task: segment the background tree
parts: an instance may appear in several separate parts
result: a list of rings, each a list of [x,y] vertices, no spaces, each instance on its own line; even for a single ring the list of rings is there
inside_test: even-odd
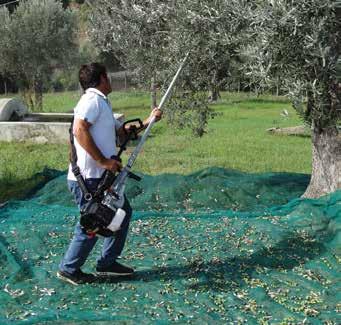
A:
[[[49,0],[21,1],[11,15],[5,7],[0,8],[0,47],[1,51],[0,60],[0,71],[6,71],[16,78],[19,86],[24,95],[25,101],[31,110],[42,110],[42,95],[44,82],[49,79],[52,72],[56,67],[67,66],[71,64],[75,53],[77,53],[77,45],[75,41],[77,23],[75,14],[69,10],[63,10],[61,1]]]
[[[9,0],[0,0],[0,6],[5,7],[7,7],[8,10],[10,10],[10,12],[14,12],[13,11],[19,3],[19,1]]]
[[[174,14],[174,8],[167,3],[170,1],[159,1],[153,0],[147,1],[110,1],[101,0],[88,2],[93,9],[89,13],[90,24],[89,29],[89,35],[98,48],[102,50],[113,54],[127,70],[134,71],[139,83],[151,89],[152,101],[152,106],[156,106],[156,86],[162,79],[161,75],[169,58],[167,54],[167,46],[171,21]]]
[[[189,51],[192,57],[190,71],[192,80],[195,80],[199,87],[208,91],[210,100],[214,101],[218,99],[220,90],[223,89],[226,83],[231,80],[232,73],[234,73],[236,62],[240,61],[239,48],[246,42],[248,37],[244,33],[245,28],[249,22],[250,15],[249,8],[245,5],[245,1],[211,1],[209,3],[197,0],[176,3],[176,10],[177,13],[171,40],[172,44],[173,52]]]
[[[0,74],[0,94],[3,94],[12,93],[16,91],[17,91],[17,89],[16,84],[12,82],[12,81],[7,74],[5,77],[5,74],[3,75]]]
[[[172,123],[181,127],[190,126],[195,134],[201,136],[204,132],[208,119],[214,115],[212,111],[207,104],[209,99],[214,101],[219,97],[219,91],[226,81],[232,61],[238,56],[237,50],[240,42],[245,39],[240,32],[246,20],[240,17],[246,17],[244,1],[212,1],[208,4],[198,0],[179,2],[166,0],[160,1],[153,0],[113,1],[98,0],[89,2],[93,8],[91,12],[89,34],[99,48],[113,52],[127,69],[135,71],[141,83],[145,85],[152,83],[153,105],[156,105],[155,84],[162,86],[167,84],[177,68],[179,62],[187,52],[191,52],[190,59],[182,76],[181,93],[172,104],[168,105],[169,119]]]
[[[258,13],[255,19],[258,30],[258,37],[253,45],[254,54],[251,58],[250,73],[262,76],[264,80],[269,82],[280,71],[284,86],[292,99],[294,107],[305,123],[311,127],[312,133],[312,174],[310,183],[304,195],[306,197],[317,197],[341,188],[341,139],[338,127],[341,110],[341,92],[340,81],[337,77],[337,62],[340,57],[341,43],[341,1],[324,0],[311,0],[293,1],[289,0],[277,1],[268,0],[259,2]]]

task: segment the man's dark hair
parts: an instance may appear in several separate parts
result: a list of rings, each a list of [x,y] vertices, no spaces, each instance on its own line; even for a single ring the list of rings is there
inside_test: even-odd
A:
[[[106,76],[106,70],[105,66],[99,63],[93,62],[95,63],[85,64],[87,65],[82,65],[79,71],[79,81],[84,91],[89,88],[92,87],[92,88],[97,87],[100,83],[100,79],[101,75]]]

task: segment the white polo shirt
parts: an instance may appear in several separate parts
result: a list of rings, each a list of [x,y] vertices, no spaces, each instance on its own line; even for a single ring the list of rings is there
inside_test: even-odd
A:
[[[96,145],[103,155],[104,157],[109,158],[116,153],[116,131],[123,125],[114,118],[111,106],[106,96],[96,88],[88,88],[77,104],[74,110],[74,118],[85,120],[91,124],[89,131]],[[82,175],[85,179],[92,178],[100,178],[104,171],[81,145],[80,145],[77,140],[74,136],[74,142],[77,154],[77,164],[79,167]],[[70,180],[76,180],[71,168],[71,164],[70,164],[67,178]]]

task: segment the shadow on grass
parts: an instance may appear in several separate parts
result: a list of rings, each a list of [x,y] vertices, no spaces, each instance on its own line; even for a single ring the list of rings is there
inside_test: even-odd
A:
[[[260,98],[250,98],[232,99],[224,98],[216,102],[209,104],[213,106],[225,105],[229,105],[238,104],[242,103],[244,105],[248,103],[260,103],[279,104],[291,104],[290,100],[282,99]],[[254,109],[254,107],[245,107],[248,109]]]
[[[57,170],[45,168],[42,172],[38,173],[27,179],[21,180],[23,179],[18,180],[16,177],[12,177],[9,179],[4,179],[0,180],[0,203],[5,202],[10,199],[29,199],[36,192],[40,189],[44,187],[49,181],[65,173],[65,172]]]
[[[299,134],[284,134],[286,133],[280,134],[281,133],[277,134],[273,133],[274,134],[269,133],[268,135],[282,137],[292,137],[307,138],[311,138],[311,134],[307,133]]]
[[[274,103],[278,104],[279,103],[288,104],[292,103],[290,101],[286,99],[282,99],[276,98],[275,99],[269,98],[265,98],[259,97],[261,98],[251,98],[244,101],[244,102],[261,103]]]
[[[148,113],[147,109],[149,109],[151,108],[147,105],[142,104],[138,104],[136,105],[123,105],[119,107],[115,107],[114,110],[115,112],[119,112],[123,114],[127,113],[126,112],[126,110],[135,110],[146,109],[146,115]],[[143,118],[142,116],[141,118]]]

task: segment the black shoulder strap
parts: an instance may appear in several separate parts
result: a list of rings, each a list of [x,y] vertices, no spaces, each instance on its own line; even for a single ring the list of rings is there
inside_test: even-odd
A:
[[[70,151],[70,160],[73,174],[74,174],[77,181],[83,193],[84,197],[87,201],[91,200],[93,196],[91,192],[88,189],[82,176],[80,172],[80,169],[77,164],[77,154],[76,149],[74,143],[73,126],[74,122],[74,118],[73,116],[72,121],[69,129]]]

